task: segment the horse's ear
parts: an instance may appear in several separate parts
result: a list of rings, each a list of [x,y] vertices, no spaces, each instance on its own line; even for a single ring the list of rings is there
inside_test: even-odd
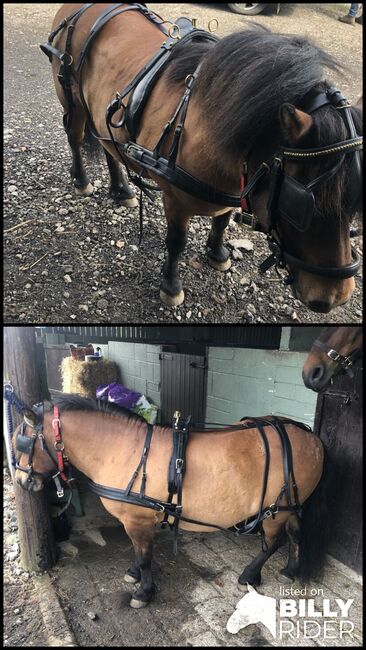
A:
[[[291,104],[285,103],[280,107],[280,122],[282,131],[287,141],[291,144],[295,144],[299,139],[301,137],[307,133],[312,125],[313,121],[310,115],[298,109]]]
[[[23,416],[25,424],[29,426],[35,426],[37,420],[36,415],[32,409],[27,408],[23,410]]]

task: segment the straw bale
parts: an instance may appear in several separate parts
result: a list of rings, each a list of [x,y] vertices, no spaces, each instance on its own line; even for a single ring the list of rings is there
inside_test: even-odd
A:
[[[68,393],[76,393],[82,396],[94,398],[97,386],[118,381],[118,369],[115,363],[107,359],[101,359],[97,361],[79,361],[71,357],[67,357],[62,360],[61,369],[63,392]]]

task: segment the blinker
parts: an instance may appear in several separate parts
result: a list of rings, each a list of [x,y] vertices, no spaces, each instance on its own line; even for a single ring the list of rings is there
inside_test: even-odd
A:
[[[36,439],[36,435],[32,435],[32,437],[27,436],[23,433],[19,433],[17,436],[16,445],[16,449],[22,453],[26,454],[31,455],[33,451]]]
[[[284,219],[300,232],[305,232],[310,226],[314,211],[315,205],[315,200],[313,192],[293,178],[285,174],[282,181],[278,202],[278,209]]]

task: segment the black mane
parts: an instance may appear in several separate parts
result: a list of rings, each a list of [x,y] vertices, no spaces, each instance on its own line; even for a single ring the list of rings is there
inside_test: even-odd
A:
[[[191,94],[197,99],[202,110],[202,118],[208,125],[217,149],[225,155],[231,154],[237,161],[242,161],[247,151],[261,156],[269,144],[273,145],[272,156],[278,144],[286,144],[280,131],[279,111],[282,104],[289,103],[304,109],[313,96],[333,85],[325,80],[325,69],[344,75],[345,66],[306,38],[296,35],[285,35],[273,33],[263,26],[251,23],[251,28],[231,34],[215,43],[203,41],[175,47],[167,71],[167,81],[179,83],[203,61]],[[349,138],[341,113],[326,106],[313,113],[313,125],[302,141],[297,145],[305,148],[326,145]],[[317,213],[333,218],[342,214],[342,192],[348,180],[351,156],[346,156],[340,172],[318,190]],[[352,108],[352,114],[358,134],[362,135],[362,115],[360,109]],[[335,163],[332,157],[320,162],[319,174]]]
[[[273,140],[273,130],[277,125],[280,106],[287,101],[300,107],[323,81],[325,68],[340,72],[343,66],[333,57],[325,52],[306,38],[295,35],[281,35],[259,26],[232,34],[219,41],[204,58],[195,89],[209,120],[211,128],[221,134],[222,146],[226,148],[245,146],[251,148],[270,135]]]
[[[126,418],[138,422],[146,422],[144,418],[128,409],[107,401],[88,398],[73,394],[63,394],[53,399],[50,409],[54,405],[58,406],[62,416],[62,412],[69,411],[78,411],[101,412]]]

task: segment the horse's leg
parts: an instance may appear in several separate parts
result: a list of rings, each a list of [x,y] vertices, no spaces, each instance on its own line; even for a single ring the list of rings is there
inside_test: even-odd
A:
[[[130,188],[125,174],[120,163],[116,160],[113,157],[109,152],[105,150],[105,153],[109,170],[111,182],[109,192],[111,197],[126,207],[137,207],[138,202],[134,191]]]
[[[84,132],[86,121],[84,110],[80,106],[75,106],[72,114],[72,118],[68,127],[67,132],[68,141],[72,152],[72,166],[70,171],[76,194],[82,196],[89,196],[93,191],[93,187],[89,180],[85,170],[81,154],[81,147],[84,137]]]
[[[284,543],[284,523],[283,519],[279,524],[274,519],[269,522],[267,518],[263,523],[263,529],[267,548],[259,553],[256,557],[244,570],[238,579],[239,589],[244,590],[246,589],[246,583],[257,586],[261,584],[261,569],[270,556]]]
[[[133,544],[135,555],[135,561],[126,574],[124,578],[126,582],[133,583],[140,581],[140,585],[131,598],[130,605],[133,608],[142,608],[149,604],[153,597],[156,589],[153,581],[151,568],[152,554],[152,544],[154,533],[154,522],[150,518],[147,520],[135,518],[124,518],[123,522],[125,529]]]
[[[231,214],[232,210],[222,215],[212,218],[211,230],[207,242],[207,252],[209,264],[214,268],[220,271],[225,271],[229,269],[231,265],[230,254],[228,249],[223,244],[223,235],[225,229],[229,223]]]
[[[278,578],[280,582],[293,582],[293,581],[297,574],[299,566],[299,558],[300,524],[299,520],[296,514],[292,514],[286,522],[286,531],[289,541],[289,555],[288,562],[285,568],[280,571]]]
[[[184,250],[187,240],[187,232],[189,217],[178,204],[174,203],[174,199],[168,195],[164,194],[163,202],[168,226],[166,241],[168,255],[163,267],[163,277],[160,286],[160,297],[163,302],[170,306],[180,305],[184,300],[184,293],[179,275],[178,263],[179,259],[179,254]]]

